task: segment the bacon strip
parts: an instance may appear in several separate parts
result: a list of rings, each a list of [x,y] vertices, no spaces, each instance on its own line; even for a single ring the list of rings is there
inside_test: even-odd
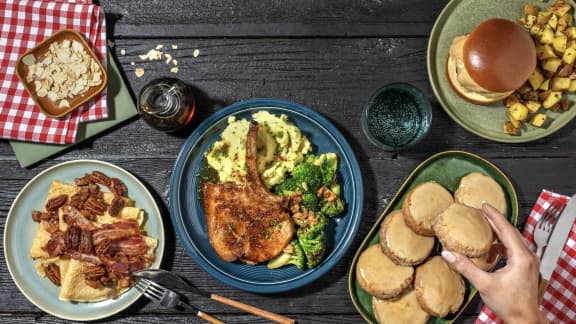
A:
[[[53,257],[58,256],[63,254],[65,250],[64,235],[62,232],[57,232],[52,234],[50,238],[44,247],[44,250],[48,253],[50,257]]]
[[[87,219],[82,215],[78,209],[72,206],[68,205],[63,208],[63,210],[64,214],[68,217],[72,218],[76,224],[78,226],[83,230],[89,230],[89,231],[97,229],[98,228],[94,225]]]
[[[103,262],[98,256],[91,254],[86,254],[75,251],[71,253],[70,252],[70,257],[77,260],[82,261],[88,262],[96,265],[100,265],[104,263]]]
[[[148,247],[142,236],[133,236],[128,238],[112,242],[112,247],[125,254],[129,256],[133,256],[144,255],[148,251]]]
[[[124,239],[129,237],[134,236],[140,235],[140,230],[137,222],[131,221],[124,222],[120,222],[112,224],[105,224],[100,228],[93,231],[93,242],[95,246],[105,239],[109,239],[111,241]]]

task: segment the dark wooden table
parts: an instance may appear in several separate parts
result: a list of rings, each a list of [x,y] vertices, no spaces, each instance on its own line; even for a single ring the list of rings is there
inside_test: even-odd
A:
[[[177,44],[178,50],[168,50],[178,62],[179,71],[176,75],[195,87],[201,118],[229,104],[252,98],[277,98],[289,100],[312,108],[330,119],[344,135],[354,150],[363,174],[365,201],[361,225],[353,245],[343,259],[328,274],[305,287],[289,292],[272,295],[258,295],[229,287],[210,277],[191,260],[175,237],[168,213],[164,215],[168,243],[163,267],[176,271],[206,290],[292,317],[301,323],[343,323],[362,322],[349,297],[347,286],[347,272],[354,252],[370,228],[413,168],[434,153],[446,150],[465,150],[486,158],[504,171],[516,186],[520,207],[520,227],[541,190],[545,188],[567,194],[576,193],[576,127],[574,122],[547,138],[524,144],[501,144],[482,139],[468,132],[451,120],[435,99],[428,80],[426,61],[428,36],[435,20],[447,0],[390,0],[386,1],[308,0],[278,1],[179,0],[167,1],[139,0],[105,1],[101,3],[107,14],[109,37],[116,44],[112,50],[133,93],[137,93],[146,82],[157,77],[172,74],[164,61],[141,62],[138,56],[159,45]],[[7,141],[0,142],[0,227],[3,232],[6,215],[14,198],[27,181],[44,169],[60,162],[86,158],[111,162],[135,174],[156,193],[162,206],[166,210],[169,177],[176,157],[188,134],[168,134],[152,129],[141,119],[134,119],[49,160],[27,169],[20,168]],[[361,130],[359,117],[362,107],[371,94],[382,85],[397,81],[410,82],[424,91],[433,105],[433,120],[431,132],[421,143],[408,151],[397,153],[385,152],[368,143]],[[5,261],[0,259],[0,321],[10,323],[41,321],[53,323],[66,322],[44,313],[30,303],[19,291],[8,274]],[[201,322],[193,315],[159,307],[142,299],[108,321],[119,323]],[[199,299],[196,303],[204,310],[230,323],[265,322],[259,318],[211,301]],[[477,301],[466,309],[459,323],[472,323],[481,304]],[[145,75],[136,78],[135,67],[144,67]]]

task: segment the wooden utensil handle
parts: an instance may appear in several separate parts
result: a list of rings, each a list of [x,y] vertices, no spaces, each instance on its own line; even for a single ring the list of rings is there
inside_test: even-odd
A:
[[[539,304],[540,304],[543,298],[544,293],[548,285],[548,280],[545,279],[541,277],[540,279],[538,293],[538,300]]]
[[[253,306],[242,303],[220,296],[216,294],[211,294],[211,299],[222,303],[245,311],[250,313],[267,319],[273,321],[277,323],[286,324],[294,324],[296,321],[287,317],[264,310],[258,308]]]
[[[225,324],[225,323],[210,315],[201,311],[197,311],[197,316],[213,324]]]

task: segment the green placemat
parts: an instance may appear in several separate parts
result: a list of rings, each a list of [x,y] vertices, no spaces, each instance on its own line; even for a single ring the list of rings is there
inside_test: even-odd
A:
[[[137,115],[137,111],[133,100],[112,56],[108,52],[108,81],[107,92],[109,114],[109,118],[104,120],[80,124],[78,131],[77,139],[75,143],[66,145],[59,145],[35,143],[16,141],[10,141],[10,144],[21,167],[27,167],[65,150],[116,125]]]

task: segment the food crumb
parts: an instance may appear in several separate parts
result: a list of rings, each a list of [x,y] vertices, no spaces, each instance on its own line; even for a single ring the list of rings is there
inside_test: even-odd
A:
[[[200,52],[199,49],[195,49],[193,53],[193,57],[195,57],[195,58],[199,56]]]
[[[178,49],[178,46],[176,44],[172,44],[171,47],[173,49]]]
[[[130,62],[130,65],[134,66],[135,64],[135,62]]]
[[[179,69],[178,67],[174,67],[169,70],[173,73],[178,73]]]
[[[172,60],[172,55],[167,53],[165,54],[164,55],[166,59],[166,64],[169,64]]]
[[[135,71],[135,75],[139,78],[143,76],[144,74],[144,69],[142,68],[136,68]]]
[[[107,43],[108,47],[113,48],[115,47],[115,43],[113,41],[109,40],[107,40]]]
[[[162,49],[164,46],[160,44],[158,45],[157,45],[155,49],[158,50]]]
[[[121,49],[120,53],[122,54],[120,55],[125,55],[126,53],[125,49]]]

